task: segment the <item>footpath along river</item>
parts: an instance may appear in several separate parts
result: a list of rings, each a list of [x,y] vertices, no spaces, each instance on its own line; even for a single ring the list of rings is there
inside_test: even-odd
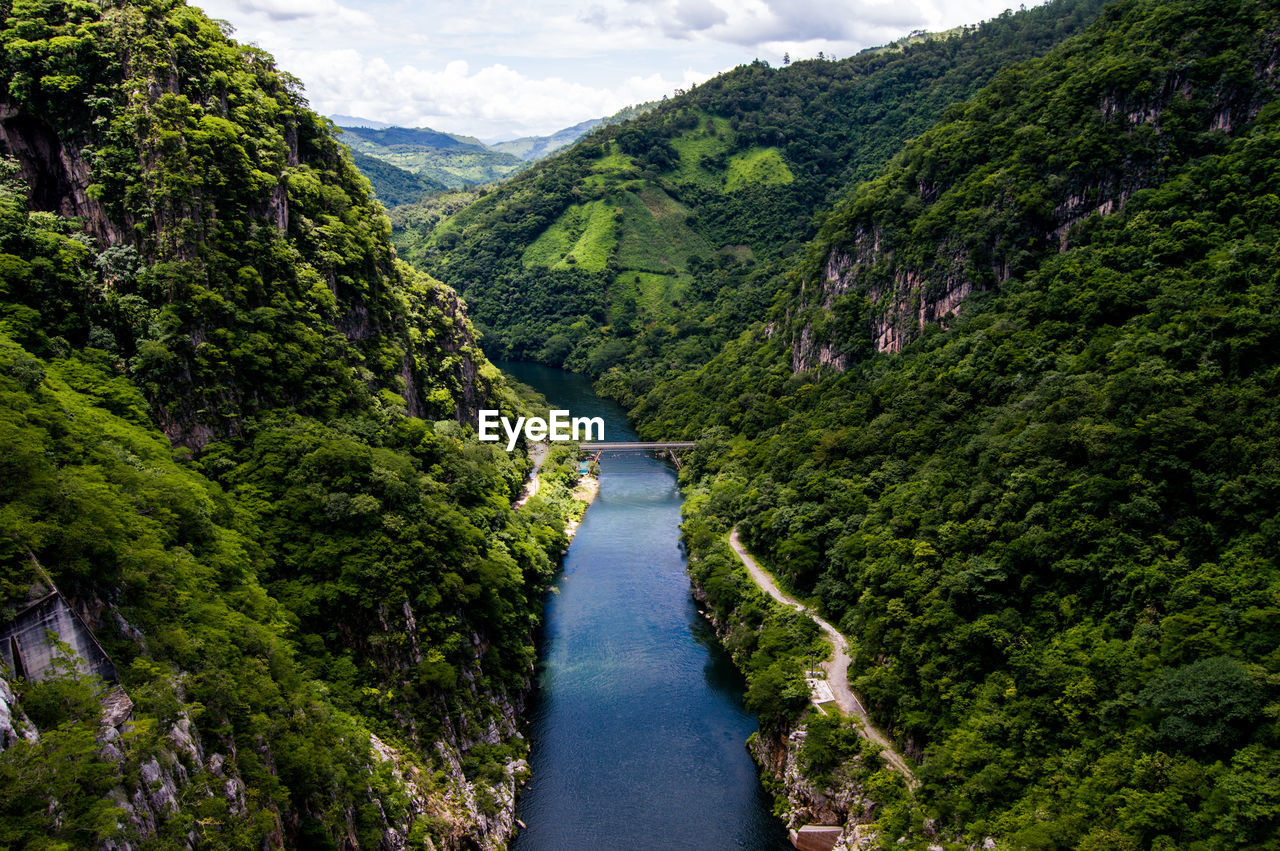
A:
[[[513,851],[600,849],[785,849],[791,847],[743,743],[757,723],[740,701],[744,683],[694,606],[679,544],[680,498],[673,470],[645,454],[618,454],[602,458],[599,493],[570,547],[555,594],[548,601],[538,667],[538,687],[531,709],[531,780],[519,801],[518,816],[527,826],[515,839]],[[636,440],[621,408],[594,395],[585,377],[528,363],[498,363],[505,372],[542,392],[555,407],[568,409],[574,416],[603,416],[606,441]]]

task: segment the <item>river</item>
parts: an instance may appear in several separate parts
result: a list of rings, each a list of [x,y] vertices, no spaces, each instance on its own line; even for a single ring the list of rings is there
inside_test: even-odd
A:
[[[783,849],[791,847],[743,743],[757,723],[741,702],[744,682],[695,608],[679,544],[680,498],[673,469],[645,454],[619,454],[602,458],[599,493],[569,549],[562,574],[548,602],[531,717],[531,780],[521,796],[517,815],[527,826],[515,839],[513,851],[575,851],[579,849]],[[573,416],[602,416],[609,441],[637,439],[620,407],[596,396],[584,377],[536,364],[498,363],[511,376],[538,389],[555,407],[568,409]]]

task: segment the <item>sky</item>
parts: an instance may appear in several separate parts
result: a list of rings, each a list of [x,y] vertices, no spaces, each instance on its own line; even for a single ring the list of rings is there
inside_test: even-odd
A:
[[[939,31],[992,18],[1014,4],[1006,0],[579,0],[524,0],[190,0],[213,18],[230,22],[236,39],[273,52],[280,67],[303,81],[312,108],[326,115],[343,114],[397,124],[476,136],[487,141],[541,135],[700,83],[720,72],[757,58],[778,66],[786,53],[793,59],[849,55],[918,30]]]

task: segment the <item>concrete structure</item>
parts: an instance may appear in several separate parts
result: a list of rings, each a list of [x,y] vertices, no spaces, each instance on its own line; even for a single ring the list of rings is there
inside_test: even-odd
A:
[[[580,442],[579,447],[580,451],[597,460],[603,452],[622,452],[645,451],[667,455],[678,470],[683,466],[678,452],[694,448],[697,443],[690,441],[645,442],[596,442]]]
[[[34,602],[17,614],[14,620],[0,627],[0,660],[14,676],[38,681],[48,676],[58,649],[52,639],[67,644],[82,674],[96,674],[106,682],[117,682],[117,674],[114,666],[89,629],[58,591],[54,590]]]
[[[811,825],[806,825],[797,830],[792,830],[789,837],[794,847],[800,851],[831,851],[843,833],[843,827],[839,826]]]
[[[815,705],[820,707],[824,704],[835,702],[835,697],[828,682],[825,678],[810,677],[805,680],[809,687],[812,701]]]

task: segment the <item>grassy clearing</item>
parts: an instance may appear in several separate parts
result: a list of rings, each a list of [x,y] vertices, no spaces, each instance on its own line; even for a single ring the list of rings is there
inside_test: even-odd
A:
[[[660,273],[685,273],[690,256],[704,257],[713,253],[710,245],[687,224],[688,210],[657,187],[647,187],[638,193],[626,193],[621,200],[623,215],[622,235],[619,241],[619,264],[624,270]]]
[[[680,163],[671,173],[671,179],[678,184],[696,184],[710,190],[720,190],[722,181],[721,174],[702,166],[702,157],[715,157],[729,151],[728,139],[733,135],[727,119],[703,115],[695,128],[671,140],[672,145],[680,155]],[[714,133],[708,132],[707,121],[714,127]]]
[[[717,253],[721,255],[729,256],[740,262],[743,262],[754,259],[754,253],[752,247],[743,243],[738,245],[729,245],[721,247]]]
[[[636,168],[635,163],[631,157],[620,152],[616,142],[610,142],[610,153],[593,162],[591,167],[593,172],[600,173],[617,173],[629,171]]]
[[[673,303],[682,297],[690,280],[687,276],[658,274],[650,272],[624,271],[618,277],[616,286],[620,289],[628,288],[634,292],[637,298],[637,302],[644,312],[656,318],[669,319],[674,312]]]
[[[776,147],[754,149],[735,156],[729,160],[724,189],[730,192],[752,185],[787,184],[795,179]]]
[[[542,266],[561,269],[575,267],[594,272],[603,270],[617,242],[617,225],[614,219],[616,207],[598,200],[570,207],[526,249],[521,262],[527,267]]]

